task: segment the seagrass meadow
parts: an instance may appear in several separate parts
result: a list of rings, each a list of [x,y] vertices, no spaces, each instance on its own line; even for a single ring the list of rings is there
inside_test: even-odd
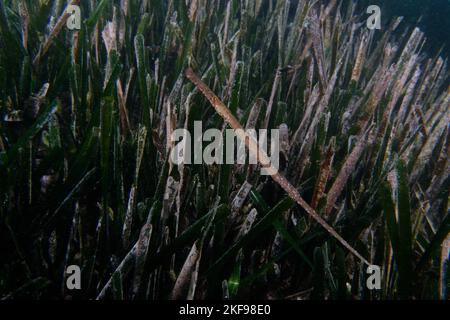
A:
[[[1,0],[0,13],[0,299],[288,299],[382,300],[387,299],[449,299],[449,273],[450,99],[448,61],[444,53],[429,54],[426,35],[414,25],[399,18],[382,21],[382,30],[368,30],[365,9],[357,1],[191,0]],[[245,129],[280,129],[280,178],[261,175],[259,165],[175,165],[168,159],[174,144],[170,137],[176,127],[193,131],[194,121],[202,121],[203,128],[231,128],[205,94],[207,86]],[[81,30],[67,29],[66,5],[79,5],[82,15]],[[66,269],[73,264],[81,268],[81,290],[68,290]],[[367,264],[380,266],[380,288],[371,290],[367,287]]]

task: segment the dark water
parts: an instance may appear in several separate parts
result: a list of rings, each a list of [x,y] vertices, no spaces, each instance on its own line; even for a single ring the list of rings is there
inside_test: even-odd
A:
[[[383,16],[389,19],[395,16],[403,16],[408,23],[417,25],[425,32],[428,39],[428,49],[434,53],[444,45],[444,53],[450,58],[450,0],[362,0],[362,4],[366,5],[375,4],[379,5],[382,9]]]

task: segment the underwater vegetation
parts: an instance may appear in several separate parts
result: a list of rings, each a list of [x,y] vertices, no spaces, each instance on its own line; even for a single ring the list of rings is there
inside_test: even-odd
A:
[[[449,276],[450,96],[447,57],[426,52],[426,35],[418,28],[397,17],[378,30],[367,29],[365,9],[353,1],[195,0],[39,0],[6,0],[0,2],[0,299],[369,299],[448,299]],[[280,129],[280,178],[260,175],[261,167],[253,164],[175,165],[168,160],[174,142],[170,138],[176,127],[192,131],[195,121],[202,121],[204,128],[229,129],[230,123],[210,101],[224,106],[243,128]],[[367,287],[366,261],[381,268],[381,287],[374,291]],[[81,6],[81,30],[69,30],[66,25],[70,16],[65,9],[68,4]],[[81,290],[70,290],[66,284],[69,265],[81,267]],[[217,95],[211,101],[205,91]]]

